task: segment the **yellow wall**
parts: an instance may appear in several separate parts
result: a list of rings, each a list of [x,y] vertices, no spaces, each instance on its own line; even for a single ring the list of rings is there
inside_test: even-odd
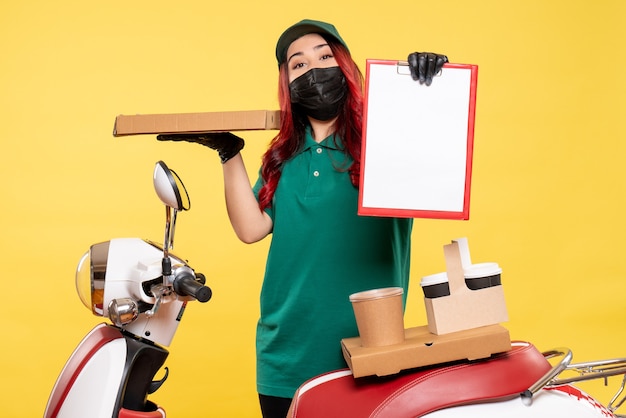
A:
[[[404,59],[414,49],[446,52],[454,62],[479,64],[479,77],[471,215],[470,221],[417,220],[415,224],[412,279],[407,320],[409,326],[426,324],[418,278],[443,269],[442,245],[457,237],[468,237],[474,261],[496,261],[501,264],[510,319],[506,325],[513,338],[533,341],[541,350],[563,345],[573,349],[576,361],[626,356],[622,331],[625,311],[624,214],[626,183],[624,47],[626,3],[620,0],[590,2],[582,0],[466,1],[270,1],[110,1],[101,2],[4,0],[0,6],[0,80],[1,194],[3,202],[0,233],[2,264],[0,416],[6,417],[41,416],[57,374],[78,341],[99,319],[90,315],[77,298],[73,285],[75,264],[90,244],[115,237],[136,236],[161,240],[164,213],[150,186],[153,163],[162,158],[183,177],[192,198],[192,210],[180,216],[176,250],[207,276],[215,296],[207,305],[191,304],[170,350],[170,380],[152,397],[174,417],[217,416],[221,417],[258,416],[254,380],[254,333],[260,284],[268,242],[247,246],[238,242],[230,229],[224,207],[220,165],[214,153],[193,145],[160,143],[150,136],[113,138],[111,132],[116,114],[276,109],[276,65],[273,52],[277,37],[286,26],[305,17],[335,22],[359,64],[370,58]],[[250,173],[256,173],[260,156],[272,132],[246,134],[245,156]]]

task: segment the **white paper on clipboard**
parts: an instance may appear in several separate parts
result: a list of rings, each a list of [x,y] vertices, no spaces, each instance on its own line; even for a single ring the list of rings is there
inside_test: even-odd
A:
[[[411,79],[408,66],[397,61],[367,60],[361,175],[359,197],[359,215],[452,219],[469,219],[469,207],[477,74],[478,67],[474,65],[456,64],[447,64],[429,87]]]

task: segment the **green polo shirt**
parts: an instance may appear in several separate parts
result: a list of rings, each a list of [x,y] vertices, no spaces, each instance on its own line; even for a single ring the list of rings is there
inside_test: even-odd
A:
[[[273,220],[273,230],[260,301],[261,313],[257,328],[257,391],[268,396],[291,397],[299,386],[310,378],[329,371],[347,367],[341,352],[340,339],[359,336],[349,296],[354,292],[397,285],[404,288],[406,301],[409,274],[412,219],[365,217],[357,216],[358,190],[351,183],[347,170],[351,161],[330,136],[318,144],[307,131],[306,142],[302,150],[284,164],[271,208],[267,211]],[[262,183],[260,177],[253,189],[257,195]]]

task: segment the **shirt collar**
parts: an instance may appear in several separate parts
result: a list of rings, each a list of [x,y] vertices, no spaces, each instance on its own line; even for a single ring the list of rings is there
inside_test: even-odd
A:
[[[317,144],[312,135],[312,129],[310,125],[307,125],[305,132],[305,140],[303,148],[303,151],[307,150],[313,147],[320,146],[331,149],[338,150],[343,150],[344,148],[339,138],[335,138],[335,133],[329,136]]]

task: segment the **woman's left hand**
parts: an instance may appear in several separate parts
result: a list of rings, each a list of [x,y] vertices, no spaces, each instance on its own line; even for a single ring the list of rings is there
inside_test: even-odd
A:
[[[448,62],[448,56],[429,52],[414,52],[409,54],[407,59],[413,80],[418,80],[422,84],[431,85],[434,76],[436,76],[441,70],[444,64]]]

